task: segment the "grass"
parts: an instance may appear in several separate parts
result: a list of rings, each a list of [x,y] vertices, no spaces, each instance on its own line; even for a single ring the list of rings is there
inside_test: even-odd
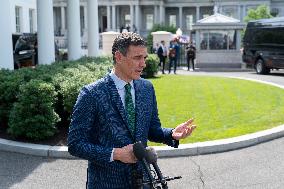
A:
[[[256,132],[274,127],[284,123],[284,90],[276,87],[260,83],[238,79],[225,78],[219,77],[191,76],[169,75],[164,75],[151,80],[155,88],[158,105],[160,119],[163,127],[172,128],[194,116],[197,127],[192,136],[181,141],[181,143],[189,143],[228,138]],[[150,143],[150,145],[159,145],[155,143]]]

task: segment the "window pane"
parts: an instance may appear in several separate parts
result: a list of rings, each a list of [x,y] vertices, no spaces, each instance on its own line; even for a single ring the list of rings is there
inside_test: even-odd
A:
[[[21,26],[20,21],[20,7],[15,6],[17,7],[15,7],[15,12],[16,26],[16,32],[19,33],[21,32],[20,24]]]
[[[209,48],[212,50],[214,50],[227,49],[227,45],[228,39],[227,31],[216,31],[218,30],[214,31],[214,30],[209,32]]]
[[[238,7],[236,6],[223,6],[222,14],[223,14],[230,17],[237,18],[238,18]]]
[[[169,24],[172,26],[176,27],[176,15],[170,15],[169,18]]]
[[[201,40],[200,44],[200,48],[201,50],[205,50],[208,49],[208,32],[206,31],[201,31],[200,34],[200,42]]]
[[[236,49],[236,31],[235,30],[231,30],[229,31],[228,32],[228,45],[229,43],[228,48],[231,49]]]
[[[187,30],[192,30],[193,20],[193,15],[186,15],[186,26]]]
[[[34,31],[34,19],[33,14],[34,16],[34,10],[33,9],[29,9],[29,17],[30,29],[30,33],[33,33]]]
[[[146,28],[147,30],[151,30],[153,26],[153,14],[147,14],[146,17]]]
[[[126,14],[125,17],[125,25],[130,25],[130,14]]]

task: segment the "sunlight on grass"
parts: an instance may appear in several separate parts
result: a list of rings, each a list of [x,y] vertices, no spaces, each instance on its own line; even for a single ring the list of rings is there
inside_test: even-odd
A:
[[[157,99],[160,118],[163,127],[167,127],[172,128],[192,117],[195,117],[195,122],[198,126],[192,136],[186,139],[181,141],[181,143],[189,143],[212,140],[234,137],[274,127],[284,123],[284,90],[273,86],[245,80],[217,77],[193,76],[167,75],[151,80],[155,88]],[[156,145],[156,143],[149,143]]]

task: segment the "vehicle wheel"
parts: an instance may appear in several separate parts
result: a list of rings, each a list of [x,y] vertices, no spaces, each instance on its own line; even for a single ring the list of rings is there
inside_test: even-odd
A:
[[[266,67],[265,66],[264,61],[262,59],[258,59],[255,65],[255,69],[257,74],[268,74],[270,71],[270,69]]]

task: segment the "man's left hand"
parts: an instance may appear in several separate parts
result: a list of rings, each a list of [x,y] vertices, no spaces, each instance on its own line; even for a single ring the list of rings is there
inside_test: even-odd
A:
[[[195,119],[192,118],[187,121],[179,125],[174,129],[173,129],[172,133],[172,137],[176,140],[177,140],[183,139],[189,136],[193,131],[196,127],[197,126],[193,124],[193,120]]]

